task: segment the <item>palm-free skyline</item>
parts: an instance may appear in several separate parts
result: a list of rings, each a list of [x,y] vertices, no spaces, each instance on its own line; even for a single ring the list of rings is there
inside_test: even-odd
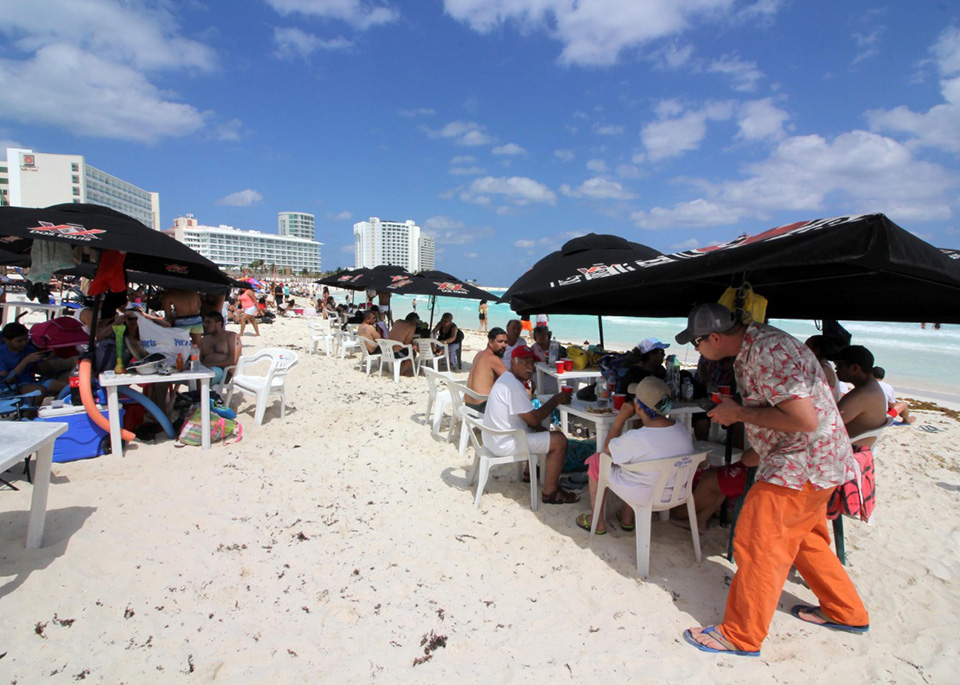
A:
[[[0,0],[0,144],[82,156],[95,166],[159,194],[164,228],[179,214],[194,213],[201,223],[275,232],[277,211],[314,212],[326,269],[353,264],[352,223],[371,217],[414,221],[437,238],[437,268],[490,284],[507,285],[538,259],[574,235],[592,231],[617,234],[665,251],[702,246],[788,222],[851,213],[880,212],[939,247],[960,247],[957,221],[960,138],[960,8],[951,3],[800,2],[781,0],[439,0],[400,2],[353,0],[237,0],[233,2],[77,0]]]

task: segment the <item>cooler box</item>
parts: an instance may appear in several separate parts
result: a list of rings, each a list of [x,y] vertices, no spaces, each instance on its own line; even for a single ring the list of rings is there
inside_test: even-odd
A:
[[[68,430],[57,438],[54,444],[52,460],[56,463],[61,463],[97,457],[110,451],[109,432],[98,427],[91,421],[83,407],[67,404],[59,408],[41,407],[37,420],[51,422],[64,422],[69,424]],[[107,417],[106,407],[100,407],[102,416]],[[121,425],[123,417],[123,409],[121,408]]]

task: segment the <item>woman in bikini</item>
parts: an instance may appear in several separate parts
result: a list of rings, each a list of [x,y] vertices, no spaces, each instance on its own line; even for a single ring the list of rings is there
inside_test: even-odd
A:
[[[486,300],[481,300],[478,307],[479,329],[479,333],[486,333],[488,329],[487,318],[487,305]]]

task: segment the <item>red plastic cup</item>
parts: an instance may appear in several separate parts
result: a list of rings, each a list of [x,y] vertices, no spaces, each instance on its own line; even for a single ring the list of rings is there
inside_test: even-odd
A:
[[[568,371],[572,371],[573,369],[573,359],[566,359],[564,360],[563,361],[565,370]]]
[[[556,362],[556,370],[557,374],[563,374],[565,370],[565,362],[561,360]]]
[[[727,396],[731,395],[731,386],[727,385],[723,385],[718,387],[718,392],[722,395],[727,395]]]
[[[626,398],[626,394],[617,393],[613,395],[614,406],[615,410],[619,411],[625,402]]]
[[[568,386],[563,386],[562,388],[561,386],[561,391],[567,394],[572,394],[573,392],[573,388]]]

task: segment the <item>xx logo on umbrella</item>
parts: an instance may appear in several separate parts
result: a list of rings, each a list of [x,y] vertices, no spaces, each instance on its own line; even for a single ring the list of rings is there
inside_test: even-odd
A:
[[[392,281],[388,288],[393,289],[399,288],[407,285],[412,282],[408,277],[404,276],[395,276],[390,280]]]
[[[450,294],[460,294],[458,295],[468,294],[467,288],[461,284],[450,283],[446,282],[435,282],[440,292]]]
[[[166,264],[165,269],[170,272],[180,274],[184,274],[188,273],[189,269],[187,266],[178,264]]]
[[[585,268],[578,268],[577,271],[581,273],[586,280],[592,280],[600,278],[608,277],[634,270],[634,268],[625,264],[618,264],[606,265],[601,263]]]
[[[66,238],[70,238],[82,241],[90,241],[96,238],[97,234],[106,232],[101,229],[89,229],[81,225],[73,224],[55,224],[43,221],[39,221],[40,226],[31,228],[29,232],[41,235],[55,235]]]

